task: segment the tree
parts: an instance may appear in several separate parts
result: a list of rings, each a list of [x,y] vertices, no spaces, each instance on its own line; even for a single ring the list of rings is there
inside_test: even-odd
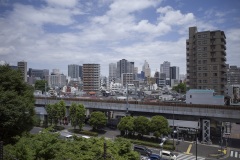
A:
[[[125,135],[129,133],[132,133],[134,130],[134,118],[130,116],[128,116],[121,118],[121,119],[117,127],[121,132]]]
[[[107,118],[103,112],[97,111],[92,113],[90,118],[89,121],[90,124],[93,128],[93,130],[97,130],[102,128],[106,125],[107,121]]]
[[[0,140],[4,140],[6,144],[6,142],[10,142],[12,136],[21,135],[24,131],[28,131],[32,129],[35,121],[35,115],[34,104],[35,102],[33,94],[33,88],[25,83],[22,78],[22,74],[18,69],[18,71],[11,69],[8,65],[0,66]]]
[[[74,128],[75,129],[77,125],[81,131],[83,126],[84,126],[85,116],[85,109],[83,105],[81,104],[72,103],[70,109],[70,113],[69,113],[71,124]]]
[[[148,133],[149,129],[149,119],[143,116],[139,116],[135,118],[134,121],[134,131],[139,133],[142,136],[147,133]]]
[[[60,102],[53,104],[48,104],[46,108],[46,110],[48,114],[48,120],[52,126],[52,124],[56,125],[60,122],[61,122],[64,117],[65,117],[66,111],[66,106],[64,102],[64,101],[61,100]]]
[[[48,84],[46,80],[36,80],[34,87],[35,87],[35,90],[41,90],[43,94],[44,91],[45,93],[45,88],[47,92],[48,90],[48,85],[47,87]]]
[[[186,90],[187,88],[185,83],[182,83],[178,84],[178,85],[173,87],[172,90],[174,90],[179,93],[186,93]]]
[[[162,116],[153,116],[150,121],[149,125],[151,133],[152,131],[154,135],[157,138],[164,134],[164,135],[168,134],[169,130],[169,127],[168,122],[166,118]]]

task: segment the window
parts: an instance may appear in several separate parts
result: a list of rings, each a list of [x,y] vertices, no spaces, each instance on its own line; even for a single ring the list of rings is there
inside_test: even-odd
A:
[[[198,77],[201,77],[201,73],[198,73]]]
[[[207,70],[207,67],[205,66],[204,65],[203,70]]]
[[[201,38],[201,35],[198,35],[198,38]]]
[[[198,60],[198,64],[201,64],[201,60]]]
[[[219,75],[217,73],[213,73],[213,77],[214,75],[215,77]]]
[[[202,37],[205,38],[207,37],[207,34],[203,34]]]
[[[192,95],[190,95],[190,98],[192,98]]]
[[[203,64],[207,64],[207,60],[203,60]]]
[[[205,40],[204,39],[203,44],[207,44],[207,40]]]
[[[207,83],[207,80],[203,80],[203,83]]]
[[[198,80],[199,83],[202,83],[202,80]]]
[[[207,47],[204,47],[203,50],[206,51],[207,51]]]
[[[206,77],[207,77],[207,73],[203,73],[203,76]]]
[[[201,45],[202,44],[201,41],[198,41],[198,45]]]
[[[213,70],[217,70],[217,66],[213,66]]]
[[[201,67],[198,67],[198,70],[201,70]]]

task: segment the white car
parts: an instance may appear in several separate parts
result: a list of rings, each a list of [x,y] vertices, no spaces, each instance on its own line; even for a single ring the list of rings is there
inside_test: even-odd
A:
[[[161,158],[169,160],[176,160],[176,154],[175,156],[172,152],[163,150],[159,152],[161,153],[160,154]]]

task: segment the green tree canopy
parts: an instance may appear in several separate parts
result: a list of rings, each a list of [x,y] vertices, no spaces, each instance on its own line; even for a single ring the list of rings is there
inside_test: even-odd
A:
[[[70,112],[69,114],[70,118],[71,124],[74,128],[74,129],[78,126],[80,130],[81,130],[84,125],[85,117],[85,111],[86,111],[83,105],[84,104],[80,104],[72,103],[70,109],[69,108]]]
[[[179,93],[186,93],[186,90],[187,88],[185,83],[182,83],[178,84],[178,85],[173,87],[172,90],[174,90]]]
[[[34,104],[35,102],[33,94],[33,88],[25,83],[23,80],[21,72],[11,69],[8,65],[0,66],[0,140],[3,140],[8,143],[11,137],[22,134],[24,131],[28,131],[32,128],[34,124],[35,118]]]
[[[65,102],[61,100],[62,101],[60,101],[57,103],[53,104],[49,104],[46,106],[46,110],[48,114],[48,121],[52,126],[52,124],[56,125],[60,122],[62,121],[65,116],[66,112],[66,107]]]
[[[150,121],[149,126],[150,127],[150,131],[153,132],[154,136],[157,138],[161,136],[161,135],[165,135],[168,134],[169,131],[169,127],[168,122],[166,118],[162,116],[153,116]]]
[[[96,130],[103,128],[105,125],[106,127],[107,119],[107,118],[103,112],[97,111],[96,112],[92,112],[91,116],[89,120],[90,125],[93,127],[93,130],[98,129]]]
[[[34,87],[35,87],[35,90],[41,90],[43,94],[44,91],[45,93],[45,84],[46,86],[46,91],[48,91],[48,84],[46,80],[36,80]]]
[[[143,116],[139,116],[135,118],[134,121],[134,131],[139,133],[139,134],[143,135],[149,132],[149,119]]]
[[[104,150],[104,142],[106,142],[106,146],[107,160],[115,159],[116,160],[140,160],[140,155],[132,150],[132,144],[127,140],[118,137],[115,141],[106,140],[103,138],[94,138],[86,139],[79,137],[75,137],[74,141],[68,141],[58,138],[60,134],[53,134],[48,132],[44,132],[39,134],[33,135],[26,135],[18,140],[18,142],[14,145],[8,145],[4,147],[4,160],[20,159],[27,160],[37,159],[40,160],[48,159],[57,160],[69,159],[74,160],[104,160],[103,156]]]
[[[121,119],[117,127],[117,128],[125,134],[132,133],[134,130],[134,118],[130,116],[128,116],[121,118]]]

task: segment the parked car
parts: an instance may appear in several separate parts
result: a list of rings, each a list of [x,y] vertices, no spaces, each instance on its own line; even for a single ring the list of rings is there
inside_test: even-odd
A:
[[[161,158],[168,160],[176,160],[176,154],[175,156],[172,152],[163,150],[159,152],[161,153],[160,154]]]
[[[151,154],[149,157],[150,160],[161,160],[161,159],[160,155],[156,154]]]
[[[149,156],[152,154],[152,151],[146,147],[144,146],[134,145],[134,151],[138,152],[142,155]]]

